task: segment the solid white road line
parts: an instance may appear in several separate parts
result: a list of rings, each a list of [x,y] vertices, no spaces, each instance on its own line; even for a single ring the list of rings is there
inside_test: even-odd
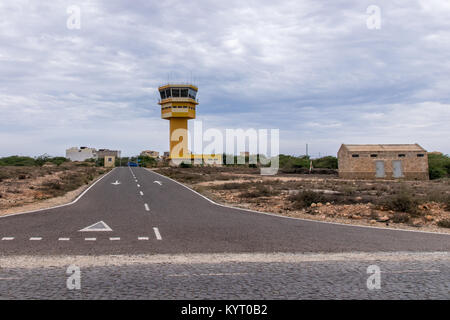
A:
[[[149,207],[147,203],[144,204],[145,208],[146,211],[150,211]]]
[[[149,237],[138,237],[138,240],[149,240]]]
[[[142,191],[140,191],[140,195],[143,196],[144,195]]]
[[[88,241],[96,241],[96,238],[86,238],[83,240]]]
[[[162,240],[161,234],[160,233],[158,229],[159,228],[154,227],[153,229],[156,237],[158,241],[159,240]]]
[[[110,241],[119,241],[120,239],[120,237],[110,237],[110,239],[109,237]]]
[[[68,241],[71,239],[69,238],[59,238],[58,241]]]
[[[38,241],[42,240],[42,237],[30,237],[29,240],[32,241]]]
[[[4,237],[3,236],[2,241],[9,241],[14,240],[14,237]]]

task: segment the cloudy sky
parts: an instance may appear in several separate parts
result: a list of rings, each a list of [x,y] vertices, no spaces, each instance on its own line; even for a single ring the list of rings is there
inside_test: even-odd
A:
[[[197,119],[202,120],[204,128],[280,129],[280,152],[291,154],[304,154],[306,142],[312,155],[336,154],[341,143],[418,143],[430,151],[437,150],[450,154],[450,2],[441,0],[345,0],[321,1],[307,0],[277,1],[116,1],[28,1],[17,0],[0,2],[0,157],[15,154],[36,156],[41,154],[64,155],[66,148],[79,145],[123,150],[123,154],[136,154],[145,149],[168,151],[168,121],[160,119],[157,87],[167,82],[194,81],[199,87]],[[80,30],[74,23],[70,9],[75,4],[80,10]],[[375,11],[366,9],[375,4],[380,9],[381,25],[377,28]]]

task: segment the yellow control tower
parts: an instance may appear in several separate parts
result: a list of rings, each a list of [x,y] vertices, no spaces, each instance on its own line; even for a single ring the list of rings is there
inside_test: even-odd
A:
[[[188,125],[187,123],[189,119],[195,119],[197,102],[196,97],[198,90],[196,86],[188,84],[168,84],[158,88],[161,99],[159,103],[161,106],[161,115],[162,119],[170,120],[170,160],[191,160],[192,156],[188,150]]]

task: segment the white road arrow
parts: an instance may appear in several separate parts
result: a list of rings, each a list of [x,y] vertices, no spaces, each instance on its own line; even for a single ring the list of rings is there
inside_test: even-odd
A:
[[[82,229],[78,231],[82,232],[99,231],[113,231],[105,222],[101,221]]]
[[[120,185],[121,184],[117,179],[116,182],[110,184],[115,185]]]
[[[160,185],[161,185],[163,184],[159,181],[154,181],[154,183],[156,183]]]

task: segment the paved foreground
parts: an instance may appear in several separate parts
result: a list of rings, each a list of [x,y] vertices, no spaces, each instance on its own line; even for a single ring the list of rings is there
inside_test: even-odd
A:
[[[70,257],[0,257],[0,299],[199,299],[450,299],[450,256],[445,253],[359,253],[352,254],[254,254],[130,256]],[[367,272],[367,268],[372,265],[379,266],[381,273],[380,289],[368,290],[367,280],[372,274]],[[68,290],[66,281],[73,273],[67,273],[68,265],[77,265],[80,269],[80,289]]]

